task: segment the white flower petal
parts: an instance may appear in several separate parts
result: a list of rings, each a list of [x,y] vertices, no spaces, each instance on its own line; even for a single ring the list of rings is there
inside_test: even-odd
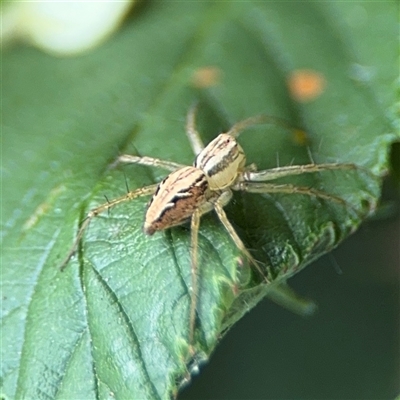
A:
[[[133,2],[128,0],[113,2],[108,2],[95,1],[91,2],[83,1],[64,1],[48,0],[39,2],[19,2],[11,4],[3,10],[3,28],[2,39],[9,39],[15,37],[21,37],[33,43],[44,50],[59,55],[73,55],[84,51],[96,45],[117,28]]]

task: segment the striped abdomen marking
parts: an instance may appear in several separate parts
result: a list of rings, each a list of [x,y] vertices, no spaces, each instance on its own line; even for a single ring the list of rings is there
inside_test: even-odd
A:
[[[211,190],[222,190],[232,185],[236,178],[239,172],[244,166],[246,161],[244,152],[242,148],[232,136],[228,134],[220,134],[219,136],[209,143],[197,157],[195,162],[195,166],[203,171],[207,178]]]
[[[150,202],[146,213],[144,225],[144,232],[150,236],[157,231],[178,225],[190,218],[194,211],[207,201],[208,183],[204,174],[200,169],[193,167],[185,167],[171,173],[160,183],[156,192]]]

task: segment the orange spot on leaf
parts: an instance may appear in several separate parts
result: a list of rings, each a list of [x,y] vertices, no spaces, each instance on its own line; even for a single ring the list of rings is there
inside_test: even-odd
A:
[[[294,70],[288,78],[288,87],[292,98],[300,102],[304,102],[313,100],[319,96],[323,91],[326,85],[325,79],[323,75],[316,71],[310,70]]]
[[[194,71],[191,81],[193,86],[199,88],[206,88],[210,87],[215,86],[220,82],[222,73],[220,69],[216,67],[212,66],[208,66],[202,67]]]

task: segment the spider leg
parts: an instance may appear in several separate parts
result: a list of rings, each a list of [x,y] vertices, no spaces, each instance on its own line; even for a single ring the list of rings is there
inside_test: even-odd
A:
[[[251,126],[258,124],[274,124],[282,127],[290,131],[299,131],[299,129],[291,126],[284,120],[280,118],[261,114],[246,119],[238,122],[232,126],[230,130],[226,133],[236,138],[239,136],[242,131]]]
[[[89,211],[86,217],[83,221],[79,229],[78,233],[74,242],[70,250],[60,266],[61,271],[66,267],[69,261],[74,254],[81,240],[86,229],[89,225],[92,219],[101,213],[120,203],[132,200],[139,197],[154,194],[159,184],[154,184],[141,188],[131,191],[124,195],[101,205]]]
[[[196,128],[195,123],[195,119],[197,107],[196,104],[189,109],[189,111],[187,115],[186,126],[186,133],[192,149],[195,155],[197,156],[204,148],[204,144],[201,139],[200,135]]]
[[[153,167],[158,167],[172,172],[186,166],[184,165],[173,162],[145,156],[143,157],[131,155],[120,155],[117,159],[110,167],[114,167],[121,163],[137,164],[142,165]]]
[[[267,283],[269,283],[263,272],[255,260],[251,255],[230,222],[223,208],[229,201],[232,195],[232,191],[225,191],[214,201],[204,204],[202,208],[198,208],[193,214],[191,218],[191,278],[192,282],[189,327],[189,345],[192,346],[194,337],[196,314],[196,309],[199,289],[198,284],[198,236],[200,224],[200,219],[202,215],[207,213],[213,209],[216,211],[217,215],[227,231],[229,235],[237,247],[257,270]]]
[[[297,186],[290,184],[274,184],[254,182],[239,182],[231,189],[244,191],[252,193],[274,193],[295,194],[299,194],[320,198],[326,200],[333,201],[342,205],[349,208],[354,211],[357,216],[359,216],[358,210],[351,204],[342,198],[334,195],[330,194],[308,187]]]
[[[245,255],[248,260],[256,269],[264,279],[268,283],[269,282],[265,275],[261,269],[258,264],[247,249],[243,242],[230,222],[223,208],[223,202],[219,200],[214,204],[214,207],[218,217],[238,249]]]
[[[353,164],[349,163],[345,164],[335,163],[331,163],[327,164],[318,164],[296,165],[292,165],[283,167],[279,167],[261,171],[247,170],[242,174],[242,179],[245,181],[259,182],[262,181],[269,181],[284,177],[303,174],[304,173],[312,173],[324,171],[329,170],[353,170],[361,168]]]
[[[200,223],[201,212],[197,209],[193,214],[191,218],[191,279],[192,283],[191,294],[190,315],[189,324],[189,343],[190,347],[193,344],[194,336],[196,313],[196,309],[198,294],[198,278],[197,274],[198,262],[198,235]]]
[[[295,194],[293,193],[301,194],[318,197],[324,199],[329,200],[333,200],[337,202],[342,204],[346,204],[345,200],[339,197],[314,189],[307,187],[300,186],[296,186],[291,184],[274,184],[254,182],[249,182],[240,182],[232,189],[244,191],[252,193],[278,193]]]

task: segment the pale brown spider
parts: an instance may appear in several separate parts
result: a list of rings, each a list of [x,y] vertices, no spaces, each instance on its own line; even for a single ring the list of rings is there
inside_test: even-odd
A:
[[[190,220],[191,236],[191,271],[192,281],[189,323],[189,344],[193,346],[198,289],[197,279],[198,259],[198,235],[201,216],[215,209],[216,214],[237,247],[250,263],[261,275],[266,283],[268,282],[261,269],[245,246],[227,217],[223,207],[232,199],[232,191],[244,191],[254,193],[296,193],[326,199],[347,205],[346,201],[336,196],[306,187],[301,187],[288,184],[265,183],[284,177],[328,170],[345,170],[359,168],[353,164],[342,164],[336,163],[322,164],[294,165],[258,171],[255,165],[246,166],[246,158],[243,150],[236,139],[245,128],[258,123],[270,123],[272,118],[261,115],[252,117],[237,123],[226,133],[221,133],[205,147],[195,127],[195,107],[191,107],[187,116],[186,133],[193,151],[196,156],[193,166],[188,166],[155,158],[123,155],[118,158],[116,163],[130,163],[162,168],[171,172],[162,182],[134,190],[118,198],[114,199],[91,210],[81,225],[73,245],[61,266],[63,270],[75,252],[84,233],[90,222],[94,217],[116,205],[143,196],[152,196],[146,212],[143,230],[145,234],[152,235],[156,232],[176,226]]]

